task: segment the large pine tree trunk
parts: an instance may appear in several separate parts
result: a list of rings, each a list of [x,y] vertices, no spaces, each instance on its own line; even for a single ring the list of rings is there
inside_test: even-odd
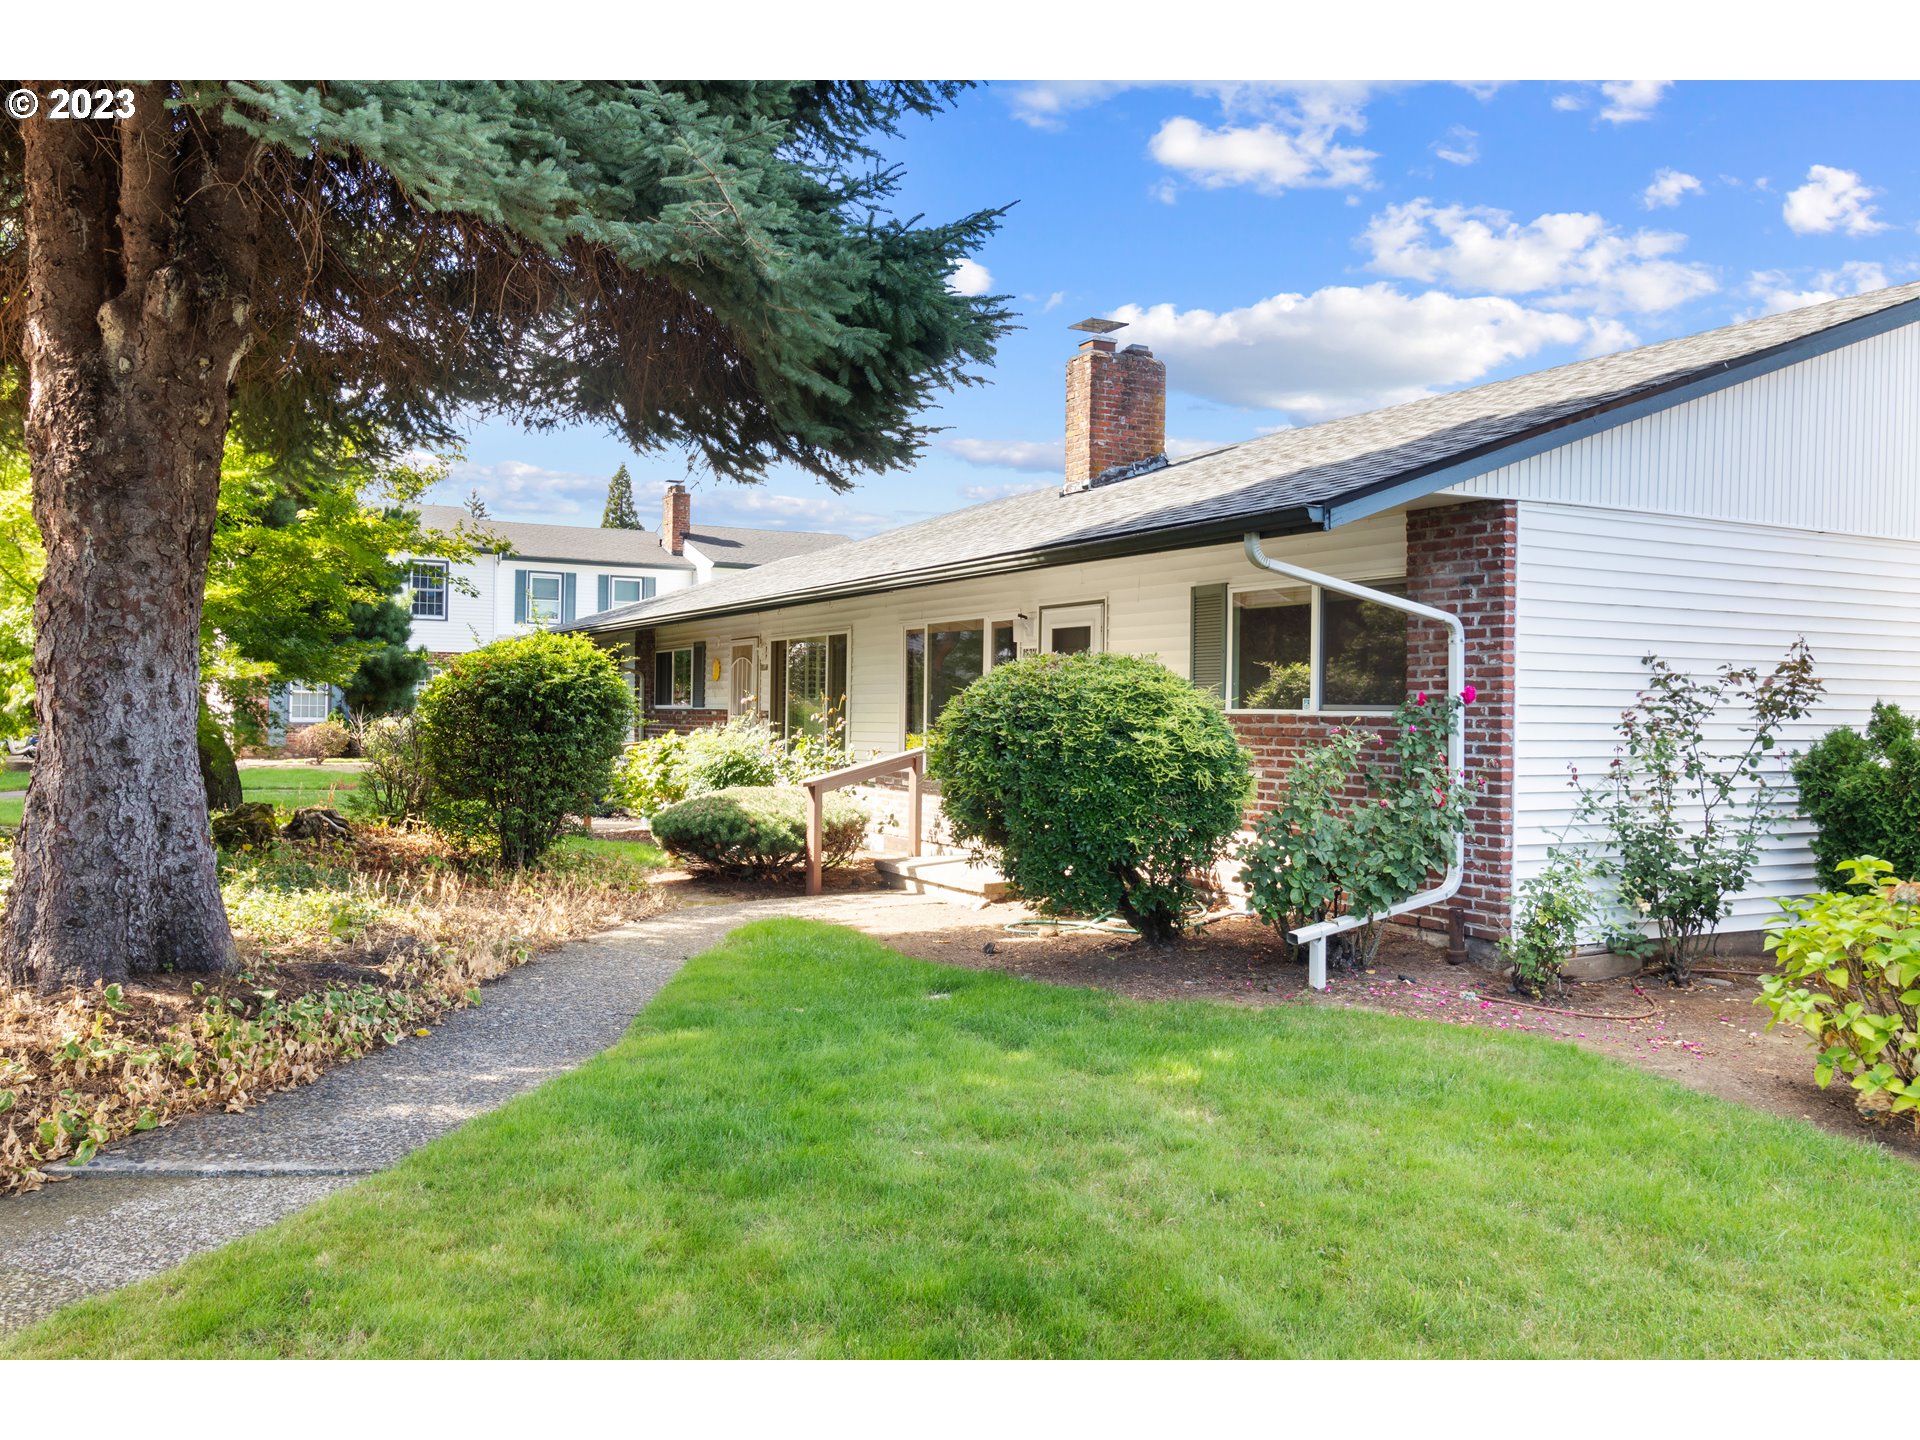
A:
[[[28,277],[26,441],[47,568],[36,599],[34,672],[41,734],[1,937],[10,978],[46,989],[156,970],[217,970],[229,965],[234,949],[220,896],[196,746],[201,612],[228,415],[228,383],[246,343],[245,259],[252,243],[241,183],[245,160],[167,116],[158,93],[144,91],[133,119],[112,123],[36,120],[25,123]]]

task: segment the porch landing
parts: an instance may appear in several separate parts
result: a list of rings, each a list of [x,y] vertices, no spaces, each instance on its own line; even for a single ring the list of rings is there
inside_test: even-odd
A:
[[[963,856],[931,854],[919,856],[893,856],[876,858],[873,863],[876,872],[890,887],[962,904],[980,906],[1006,898],[1010,890],[1009,884],[997,870],[989,866],[976,865]]]

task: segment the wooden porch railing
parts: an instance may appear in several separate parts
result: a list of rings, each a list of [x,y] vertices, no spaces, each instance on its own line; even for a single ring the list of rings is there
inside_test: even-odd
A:
[[[880,757],[801,781],[808,798],[806,826],[807,864],[806,894],[818,895],[823,889],[824,797],[831,791],[903,771],[908,775],[908,803],[907,824],[910,856],[921,854],[922,800],[925,766],[925,749],[917,749]]]

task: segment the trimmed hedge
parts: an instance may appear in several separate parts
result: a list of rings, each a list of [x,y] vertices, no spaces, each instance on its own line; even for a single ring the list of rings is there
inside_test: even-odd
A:
[[[1847,727],[1836,728],[1811,746],[1793,764],[1801,808],[1819,829],[1811,844],[1823,885],[1839,891],[1849,884],[1846,862],[1869,856],[1887,861],[1898,878],[1920,878],[1920,741],[1915,718],[1893,703],[1875,703],[1864,734]]]
[[[494,643],[454,659],[426,688],[415,714],[428,783],[427,812],[432,827],[459,847],[518,867],[534,862],[566,832],[572,815],[589,815],[606,794],[633,717],[632,695],[611,656],[583,635],[541,633]]]
[[[799,787],[735,787],[698,796],[658,812],[651,820],[652,837],[667,851],[697,867],[732,876],[776,876],[804,867],[806,860],[806,796]],[[844,796],[829,793],[824,804],[823,863],[828,867],[839,866],[860,849],[867,823],[865,809]]]
[[[927,741],[930,771],[941,784],[943,813],[959,836],[998,852],[1001,869],[1024,896],[1051,911],[1085,915],[1118,914],[1150,941],[1176,937],[1183,913],[1201,902],[1204,878],[1237,830],[1252,787],[1250,764],[1216,698],[1152,660],[1102,652],[1070,656],[1038,655],[996,667],[950,702]]]

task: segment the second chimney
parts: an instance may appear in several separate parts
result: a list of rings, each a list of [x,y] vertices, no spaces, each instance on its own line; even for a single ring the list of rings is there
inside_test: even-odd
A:
[[[1067,364],[1065,491],[1079,491],[1157,467],[1165,461],[1165,368],[1144,345],[1130,345],[1121,351],[1111,339],[1098,337],[1085,340]]]
[[[672,555],[683,554],[684,542],[690,528],[690,496],[685,486],[677,481],[667,485],[663,500],[661,540]]]

